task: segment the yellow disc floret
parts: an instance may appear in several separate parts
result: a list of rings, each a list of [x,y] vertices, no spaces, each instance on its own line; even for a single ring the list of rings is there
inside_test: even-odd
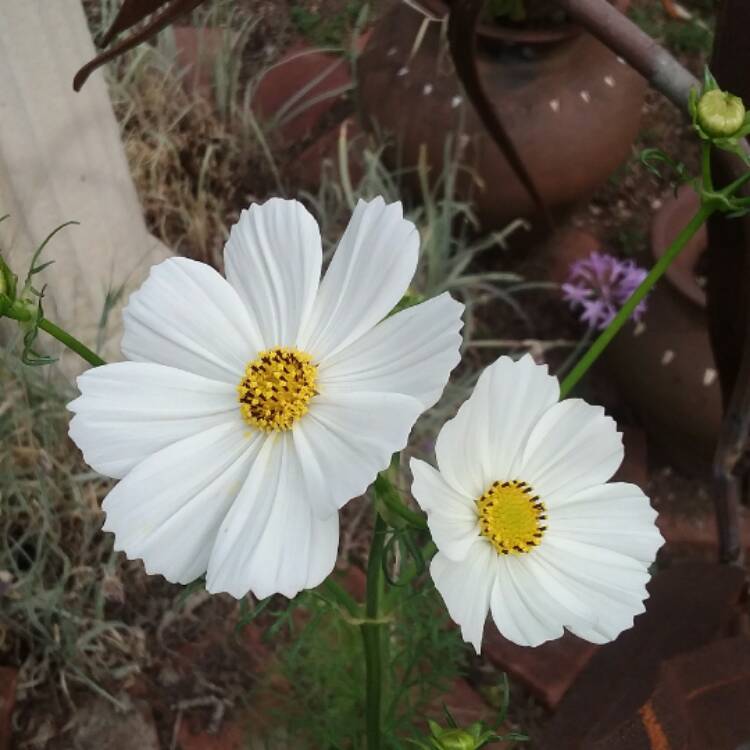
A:
[[[502,482],[497,481],[476,501],[481,534],[489,540],[498,553],[506,555],[527,553],[539,544],[546,528],[546,509],[539,497],[526,482],[515,480]]]
[[[308,411],[308,403],[316,393],[317,368],[312,362],[312,356],[293,348],[277,347],[259,353],[258,357],[248,364],[243,378],[238,386],[240,409],[245,420],[251,425],[263,431],[286,431]]]

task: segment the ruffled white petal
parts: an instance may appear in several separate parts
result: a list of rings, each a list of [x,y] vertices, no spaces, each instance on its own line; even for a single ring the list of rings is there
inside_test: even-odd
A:
[[[622,631],[632,627],[634,617],[645,610],[643,603],[647,596],[646,584],[650,577],[646,565],[617,552],[565,539],[548,532],[542,544],[534,553],[537,560],[559,584],[591,607],[596,616],[588,629],[569,623],[571,631],[584,638],[589,631],[598,633],[600,637],[596,642],[613,640]]]
[[[90,369],[79,377],[77,383],[82,395],[67,406],[75,415],[70,424],[69,434],[81,450],[87,463],[99,473],[120,479],[140,462],[169,445],[223,423],[241,423],[235,388],[231,385],[158,364],[131,362],[121,362]]]
[[[552,406],[540,418],[529,435],[518,471],[518,476],[530,484],[548,508],[564,502],[573,495],[588,488],[603,484],[610,479],[622,461],[624,453],[621,435],[617,430],[614,420],[604,414],[603,408],[590,405],[579,399],[567,399]]]
[[[249,316],[246,308],[233,288],[222,276],[208,265],[184,258],[172,258],[152,268],[149,278],[130,298],[124,313],[124,333],[122,351],[128,359],[141,362],[151,362],[181,369],[212,379],[237,385],[247,364],[262,347],[262,340],[256,324]]]
[[[187,583],[206,571],[210,553],[219,527],[238,492],[262,441],[259,433],[249,436],[240,424],[233,422],[216,426],[173,444],[140,463],[109,493],[102,505],[107,517],[103,528],[115,534],[115,549],[124,551],[130,558],[143,558],[148,573],[160,573],[172,582]]]
[[[536,365],[531,356],[527,355],[515,362],[505,355],[484,370],[471,396],[460,408],[455,418],[446,423],[439,434],[436,445],[436,458],[441,472],[453,487],[477,499],[496,480],[526,478],[520,471],[520,461],[525,443],[538,420],[559,398],[558,380],[548,374],[547,367]]]
[[[293,427],[292,437],[301,461],[301,466],[310,501],[317,516],[322,519],[330,516],[351,499],[364,493],[379,472],[389,466],[392,455],[405,447],[411,429],[422,409],[421,403],[413,398],[399,394],[381,393],[341,393],[332,398],[323,393],[311,400],[309,412]]]
[[[403,218],[401,203],[387,204],[379,197],[368,203],[363,201],[358,203],[322,282],[309,319],[303,322],[298,343],[299,348],[312,354],[317,361],[323,361],[355,341],[372,328],[390,312],[406,291],[415,271],[418,257],[419,237],[415,226]]]
[[[412,459],[410,465],[413,476],[412,493],[419,505],[428,514],[428,524],[433,539],[443,555],[453,561],[459,562],[465,558],[472,546],[480,540],[480,535],[476,502],[471,498],[458,492],[445,482],[441,474],[426,463],[417,459]]]
[[[657,513],[651,506],[647,497],[637,486],[625,483],[609,483],[584,490],[570,497],[567,502],[548,508],[549,524],[560,537],[615,551],[649,565],[654,561],[657,551],[664,541],[655,523]]]
[[[430,573],[436,587],[444,600],[450,616],[460,627],[464,640],[472,644],[476,652],[480,652],[484,626],[490,602],[490,594],[494,585],[497,571],[497,554],[489,543],[482,542],[473,547],[470,554],[461,562],[453,562],[439,551],[430,564]]]
[[[247,306],[252,318],[258,322],[265,348],[296,345],[301,323],[309,317],[319,284],[322,260],[321,238],[317,222],[299,201],[273,198],[261,205],[255,204],[242,212],[238,221],[232,228],[224,252],[227,278]]]
[[[498,569],[491,595],[490,606],[493,620],[502,635],[516,644],[524,646],[537,646],[546,641],[560,637],[563,633],[562,623],[556,615],[553,604],[545,600],[535,583],[534,578],[525,566],[525,561],[514,556],[498,556],[497,561]]]
[[[452,370],[460,360],[461,330],[463,306],[446,293],[398,313],[381,322],[353,343],[321,363],[319,374],[321,386],[327,394],[356,391],[402,393],[418,399],[425,410],[434,405],[441,396]]]
[[[323,521],[316,518],[308,501],[302,466],[290,435],[279,433],[268,436],[235,502],[221,525],[208,565],[207,588],[210,593],[227,592],[239,599],[249,591],[261,599],[278,592],[290,598],[305,588],[311,588],[321,583],[333,569],[338,547],[338,517],[335,513]]]

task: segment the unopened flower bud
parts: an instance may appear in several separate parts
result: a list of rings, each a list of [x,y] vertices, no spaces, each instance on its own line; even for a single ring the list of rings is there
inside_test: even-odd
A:
[[[719,89],[714,89],[706,92],[699,99],[697,105],[697,121],[702,130],[709,136],[716,138],[728,138],[736,134],[744,126],[746,111],[743,103],[740,98]]]
[[[439,737],[435,738],[439,747],[443,750],[474,750],[478,747],[477,742],[477,738],[470,733],[462,729],[448,729],[442,731]]]

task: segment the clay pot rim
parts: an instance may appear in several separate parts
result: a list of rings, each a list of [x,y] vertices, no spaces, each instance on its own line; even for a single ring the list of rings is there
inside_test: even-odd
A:
[[[532,29],[524,29],[498,24],[479,23],[478,28],[478,36],[484,38],[487,42],[494,43],[500,42],[517,44],[540,45],[554,44],[573,39],[580,35],[583,30],[578,24],[568,22],[557,25]],[[447,0],[419,0],[420,3],[436,16],[443,17],[447,15],[449,9]],[[630,4],[631,0],[609,0],[620,11],[624,12]]]

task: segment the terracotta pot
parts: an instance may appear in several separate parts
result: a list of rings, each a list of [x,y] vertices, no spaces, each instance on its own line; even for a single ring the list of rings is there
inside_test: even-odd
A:
[[[651,239],[651,248],[655,260],[659,259],[677,236],[680,230],[685,227],[697,212],[700,206],[699,195],[688,185],[680,188],[675,198],[666,201],[655,216],[652,224]],[[690,240],[666,272],[667,278],[679,292],[703,309],[706,305],[706,294],[699,280],[698,263],[707,246],[707,231],[705,224]]]
[[[671,463],[689,476],[709,476],[721,422],[721,399],[714,361],[709,342],[705,312],[672,285],[662,281],[650,295],[643,327],[639,329],[629,325],[619,333],[604,355],[604,363],[626,401],[633,407],[649,436],[650,440]]]
[[[502,51],[480,50],[479,65],[487,89],[508,132],[549,208],[560,212],[602,184],[627,156],[639,127],[645,83],[632,69],[618,61],[617,57],[587,33],[583,32],[554,41],[504,45]],[[465,162],[473,170],[474,180],[466,174],[459,186],[460,198],[472,197],[484,228],[500,228],[519,215],[534,220],[535,207],[499,148],[487,134],[473,108],[465,102],[438,24],[430,23],[415,53],[411,52],[425,18],[406,4],[399,4],[378,24],[358,65],[362,109],[368,126],[396,134],[398,146],[390,157],[402,167],[414,167],[424,144],[433,182],[441,175],[446,135],[461,131]]]
[[[643,332],[638,336],[620,334],[606,356],[613,375],[630,402],[635,406],[648,432],[664,453],[680,470],[689,475],[709,475],[722,419],[720,389],[708,333],[705,293],[699,283],[696,269],[700,257],[707,247],[707,235],[705,229],[696,234],[667,272],[666,279],[652,292]],[[691,188],[685,187],[674,197],[666,201],[653,218],[651,236],[653,257],[659,258],[699,208],[698,197]]]
[[[601,364],[623,400],[632,408],[648,435],[650,446],[687,476],[709,476],[722,418],[720,390],[708,334],[704,294],[695,276],[695,266],[707,243],[706,233],[702,232],[686,247],[668,273],[648,297],[648,307],[641,327],[628,322],[604,352]],[[691,190],[679,192],[678,198],[666,201],[654,217],[652,224],[652,255],[659,258],[698,208]],[[601,243],[594,237],[578,230],[569,230],[553,237],[548,250],[548,267],[552,280],[561,283],[566,279],[570,264],[588,256],[592,250],[601,250]]]
[[[582,28],[570,22],[564,22],[559,24],[529,28],[511,24],[491,23],[480,23],[477,30],[480,43],[493,46],[499,43],[544,45],[557,43],[574,37],[582,33]],[[434,16],[441,17],[445,15],[447,11],[446,3],[441,0],[420,0],[420,4]],[[624,10],[630,0],[618,0],[618,4]]]

